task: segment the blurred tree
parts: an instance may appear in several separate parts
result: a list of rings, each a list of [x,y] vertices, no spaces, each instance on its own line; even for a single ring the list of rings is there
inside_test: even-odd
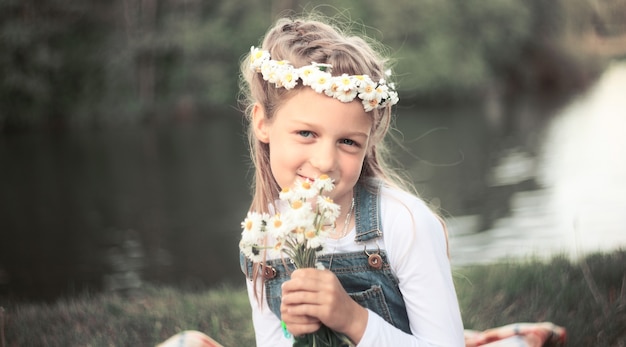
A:
[[[78,103],[89,103],[101,94],[103,77],[101,68],[103,61],[99,49],[105,36],[105,26],[109,12],[102,1],[83,2],[52,0],[43,2],[24,0],[5,0],[0,2],[0,129],[28,127],[37,124],[61,125],[67,121],[68,114]]]
[[[222,1],[212,2],[198,1],[179,6],[173,6],[166,24],[168,36],[172,42],[176,42],[179,48],[179,62],[172,70],[172,102],[178,115],[183,115],[194,110],[207,116],[211,111],[221,111],[236,107],[238,86],[239,64],[240,58],[249,50],[250,46],[258,44],[259,38],[271,23],[270,9],[262,2]]]
[[[121,0],[110,4],[115,14],[110,23],[109,39],[101,48],[107,59],[107,64],[103,67],[107,76],[106,85],[100,104],[92,105],[97,111],[98,119],[87,119],[88,122],[121,123],[135,123],[139,121],[155,121],[158,115],[169,111],[164,110],[169,104],[173,75],[173,68],[179,64],[180,46],[169,34],[166,24],[170,15],[168,6],[171,1],[163,0]]]
[[[381,14],[373,18],[375,26],[384,28],[382,40],[393,47],[398,47],[398,51],[393,54],[398,57],[398,72],[401,77],[400,87],[420,98],[443,98],[465,96],[474,97],[475,90],[480,90],[502,69],[514,61],[521,43],[529,37],[530,13],[522,2],[510,0],[501,1],[497,0],[449,0],[443,1],[421,0],[417,2],[408,1],[397,6],[388,6],[378,3],[375,12]]]
[[[508,86],[514,92],[523,91],[538,94],[549,94],[570,93],[588,85],[593,78],[601,68],[602,63],[581,49],[582,38],[580,33],[585,32],[596,15],[592,9],[593,0],[567,0],[551,1],[533,0],[526,3],[532,15],[530,26],[531,31],[529,37],[520,44],[520,55],[515,66],[508,71]]]

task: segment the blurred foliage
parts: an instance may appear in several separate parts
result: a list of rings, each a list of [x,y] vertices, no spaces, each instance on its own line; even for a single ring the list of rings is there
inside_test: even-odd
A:
[[[79,103],[92,103],[98,96],[103,87],[102,73],[101,69],[105,62],[104,56],[99,53],[104,49],[102,43],[106,37],[104,30],[106,19],[101,11],[107,7],[103,1],[83,2],[52,0],[43,2],[23,0],[2,0],[0,4],[0,126],[21,127],[39,123],[53,124],[61,120]]]
[[[158,122],[228,111],[237,106],[239,60],[251,44],[257,44],[263,34],[281,14],[314,10],[343,21],[354,22],[357,30],[384,43],[395,60],[399,86],[404,100],[437,101],[453,99],[474,99],[495,85],[513,92],[551,88],[556,90],[582,84],[595,68],[586,55],[564,44],[566,36],[577,38],[590,32],[599,35],[621,35],[626,33],[624,0],[561,0],[557,1],[481,0],[398,0],[391,5],[378,1],[341,0],[329,6],[320,1],[279,0],[246,2],[242,0],[116,0],[112,1],[30,0],[1,0],[0,5],[0,131],[41,126],[65,126],[69,124],[96,125],[114,123]]]
[[[530,24],[531,14],[526,3],[512,0],[502,1],[492,0],[421,1],[420,6],[406,6],[390,7],[394,14],[385,16],[379,27],[391,28],[389,37],[383,38],[393,47],[399,47],[395,54],[398,58],[398,71],[403,77],[400,82],[402,88],[419,96],[430,95],[436,96],[473,94],[472,90],[483,87],[499,72],[519,62],[519,52],[526,40],[533,40],[530,36]],[[377,12],[385,13],[381,3]]]

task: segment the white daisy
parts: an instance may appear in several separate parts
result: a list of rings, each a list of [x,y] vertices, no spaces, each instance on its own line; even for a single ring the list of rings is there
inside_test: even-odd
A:
[[[260,68],[264,61],[270,60],[270,55],[268,51],[262,50],[253,46],[251,47],[250,60],[250,68],[253,70],[259,72]]]
[[[324,174],[321,174],[313,183],[314,189],[319,192],[329,192],[334,189],[334,185],[333,181],[328,175]]]
[[[317,70],[310,75],[310,87],[318,93],[322,93],[329,88],[330,88],[332,75],[329,73]]]

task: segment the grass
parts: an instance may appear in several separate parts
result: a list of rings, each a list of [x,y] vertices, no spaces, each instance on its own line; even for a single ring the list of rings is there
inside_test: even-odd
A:
[[[52,304],[18,304],[12,307],[5,308],[4,331],[7,343],[1,347],[10,346],[152,346],[183,330],[198,330],[206,333],[227,346],[253,346],[254,337],[250,322],[250,308],[245,290],[225,287],[202,292],[183,291],[168,287],[150,287],[144,287],[142,294],[129,298],[114,294],[82,295],[76,298],[60,300]]]
[[[174,288],[146,286],[138,296],[128,297],[107,293],[90,295],[86,294],[70,299],[62,299],[50,304],[9,303],[0,314],[0,347],[17,346],[153,346],[180,331],[191,329],[205,332],[227,347],[254,346],[254,337],[250,317],[250,308],[244,288],[223,287],[202,291],[186,291]],[[535,260],[515,261],[455,268],[454,275],[465,327],[469,329],[483,329],[514,322],[551,321],[568,329],[568,346],[626,346],[626,250],[604,254],[593,254],[578,262],[573,262],[563,257],[555,257],[548,261]]]
[[[465,327],[480,330],[495,326],[518,322],[551,321],[556,324],[566,327],[568,336],[568,346],[626,346],[626,250],[603,254],[593,254],[575,263],[564,257],[554,257],[548,262],[534,260],[465,267],[457,270],[456,284]]]

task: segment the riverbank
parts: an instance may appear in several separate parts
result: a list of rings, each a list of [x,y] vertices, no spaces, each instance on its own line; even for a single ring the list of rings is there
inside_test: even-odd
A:
[[[152,346],[182,330],[194,329],[205,332],[226,346],[254,346],[254,339],[250,316],[250,308],[244,288],[225,287],[202,291],[187,291],[168,287],[146,286],[137,294],[127,298],[116,294],[84,294],[76,298],[59,300],[51,304],[6,303],[0,320],[1,346]],[[564,257],[555,257],[547,261],[537,260],[526,260],[522,262],[504,262],[486,265],[474,265],[455,268],[454,275],[466,329],[483,329],[515,322],[550,321],[567,328],[569,346],[626,346],[626,273],[624,269],[626,262],[626,249],[610,253],[592,254],[575,263]]]

